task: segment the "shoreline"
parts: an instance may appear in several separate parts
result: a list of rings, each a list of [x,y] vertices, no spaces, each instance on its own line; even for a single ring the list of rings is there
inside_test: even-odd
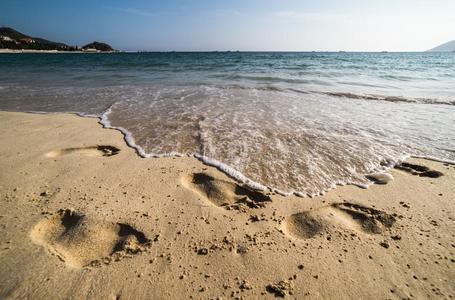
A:
[[[13,54],[22,53],[43,53],[47,54],[52,53],[75,53],[79,54],[92,53],[121,53],[121,51],[72,51],[52,50],[44,50],[24,49],[0,49],[0,54],[9,53],[15,53]]]
[[[427,50],[419,51],[393,51],[385,53],[381,51],[347,51],[343,52],[337,51],[313,51],[309,50],[305,51],[266,51],[248,50],[242,51],[218,50],[184,51],[165,50],[161,51],[145,51],[141,50],[127,51],[120,50],[116,51],[102,51],[98,52],[84,51],[72,51],[50,50],[17,49],[6,49],[2,48],[4,49],[0,49],[0,54],[3,53],[216,53],[282,53],[305,53],[309,54],[313,53],[332,54],[342,54],[359,53],[382,54],[391,54],[414,53],[442,54],[449,53],[453,53],[453,51],[449,51],[433,52]]]
[[[265,192],[272,192],[285,197],[290,196],[294,196],[303,198],[307,197],[311,198],[321,196],[330,191],[342,186],[355,186],[363,189],[367,189],[372,185],[376,183],[372,180],[366,184],[351,182],[334,183],[331,187],[316,194],[308,194],[297,191],[284,192],[274,187],[266,186],[256,182],[230,166],[217,160],[195,153],[191,154],[171,153],[162,155],[146,153],[143,148],[136,143],[134,138],[130,131],[122,127],[112,126],[108,117],[111,112],[111,106],[98,115],[86,114],[75,112],[64,112],[63,114],[69,114],[81,117],[95,118],[99,120],[99,124],[105,129],[115,130],[121,132],[126,145],[135,150],[136,154],[141,158],[184,157],[189,157],[194,158],[206,165],[215,168],[238,183],[243,184],[254,190]],[[373,174],[385,174],[407,160],[415,158],[433,161],[446,164],[455,165],[455,161],[440,159],[435,157],[408,155],[404,157],[396,160],[392,163],[386,166],[382,166],[374,170],[368,174],[359,174],[366,178]],[[25,113],[47,114],[50,112],[36,112],[30,111]],[[58,111],[51,114],[62,114]]]
[[[284,197],[272,192],[257,192],[244,187],[213,167],[208,166],[193,157],[166,157],[144,160],[125,143],[123,134],[117,130],[105,130],[97,119],[59,113],[47,114],[0,112],[1,135],[0,180],[0,233],[4,238],[0,243],[0,298],[136,298],[214,298],[219,297],[272,298],[283,295],[292,298],[328,298],[338,295],[340,299],[361,298],[454,297],[455,289],[451,283],[455,275],[453,241],[454,223],[455,166],[424,159],[412,158],[406,161],[444,174],[437,178],[421,176],[422,172],[391,169],[394,180],[384,185],[372,184],[368,190],[350,185],[340,186],[318,197],[302,198],[292,195]]]

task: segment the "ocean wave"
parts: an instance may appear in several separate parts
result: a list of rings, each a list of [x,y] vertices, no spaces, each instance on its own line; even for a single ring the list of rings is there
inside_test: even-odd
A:
[[[455,105],[455,101],[446,100],[431,98],[415,98],[399,96],[371,95],[373,94],[358,94],[347,92],[317,92],[319,93],[330,96],[342,98],[357,99],[362,100],[366,100],[383,101],[395,103],[400,102],[412,103],[425,104],[432,104],[451,105]]]
[[[260,82],[282,83],[293,84],[315,84],[313,83],[322,84],[326,84],[326,82],[315,79],[292,78],[279,77],[275,76],[269,76],[263,75],[265,76],[255,75],[243,75],[237,74],[233,75],[232,74],[228,75],[217,75],[217,77],[229,80],[244,80]]]
[[[309,95],[310,94],[317,94],[334,97],[361,100],[384,101],[394,103],[406,103],[427,104],[450,105],[455,105],[455,100],[448,100],[433,98],[427,98],[417,97],[417,98],[402,96],[379,95],[373,94],[365,94],[349,92],[320,91],[308,89],[309,90],[294,88],[282,87],[275,85],[256,85],[252,86],[236,84],[217,85],[214,87],[221,89],[257,90],[260,91],[283,92],[290,92]]]

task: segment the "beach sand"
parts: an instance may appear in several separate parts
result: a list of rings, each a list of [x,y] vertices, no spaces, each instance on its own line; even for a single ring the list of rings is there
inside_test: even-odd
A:
[[[406,170],[394,169],[389,172],[395,179],[384,185],[376,184],[365,190],[354,186],[341,186],[319,197],[303,198],[256,192],[242,187],[222,173],[190,157],[172,158],[141,158],[126,145],[120,131],[103,129],[96,118],[84,118],[68,114],[35,114],[0,112],[0,196],[0,299],[170,299],[273,298],[277,297],[319,299],[421,299],[434,298],[449,299],[455,297],[455,166],[422,159],[411,159],[407,162],[428,167],[432,173],[412,165]]]

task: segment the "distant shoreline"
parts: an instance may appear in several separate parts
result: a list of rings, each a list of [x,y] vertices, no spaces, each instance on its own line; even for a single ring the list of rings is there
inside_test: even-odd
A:
[[[112,51],[83,51],[77,50],[73,51],[55,50],[45,50],[23,49],[0,49],[0,54],[5,53],[319,53],[340,54],[363,53],[389,54],[412,53],[454,53],[449,51],[445,52],[419,51],[390,52],[378,51],[118,51],[120,50]]]
[[[122,51],[72,51],[52,50],[44,50],[24,49],[0,49],[0,53],[14,53],[12,54],[19,53],[77,53],[81,54],[90,53],[90,54],[95,53],[118,53]]]

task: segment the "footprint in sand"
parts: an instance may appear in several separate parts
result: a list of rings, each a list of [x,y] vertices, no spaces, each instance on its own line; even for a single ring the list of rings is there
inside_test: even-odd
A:
[[[82,214],[69,209],[64,210],[60,210],[57,214],[44,219],[35,225],[30,234],[32,241],[44,247],[68,265],[74,267],[79,268],[87,266],[99,266],[103,263],[107,264],[113,261],[119,260],[124,257],[138,254],[146,250],[150,244],[150,240],[141,232],[126,224],[101,221],[89,218]]]
[[[438,171],[432,170],[429,168],[425,166],[409,163],[403,162],[402,164],[395,167],[396,168],[414,175],[417,175],[421,177],[438,178],[444,175],[443,173]]]
[[[305,239],[314,237],[331,228],[341,226],[352,231],[359,231],[371,234],[379,234],[392,227],[396,220],[394,216],[388,214],[382,211],[356,204],[350,203],[336,203],[329,206],[323,207],[314,211],[307,211],[294,214],[286,218],[284,222],[284,228],[286,233],[297,238]]]
[[[115,155],[119,153],[120,149],[114,146],[106,145],[97,145],[99,146],[94,146],[75,148],[71,148],[59,149],[51,151],[45,154],[48,157],[59,157],[61,156],[75,153],[87,156],[94,157],[98,157],[105,156],[107,157]]]
[[[215,205],[224,207],[227,209],[237,209],[242,210],[248,208],[257,208],[264,207],[266,202],[271,202],[271,198],[269,196],[262,193],[226,180],[218,179],[206,173],[196,173],[182,178],[182,185],[202,196]]]

